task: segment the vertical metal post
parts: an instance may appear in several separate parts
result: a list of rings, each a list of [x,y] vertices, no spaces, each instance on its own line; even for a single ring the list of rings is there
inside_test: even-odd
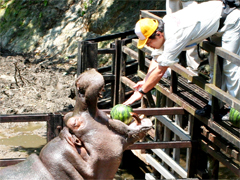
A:
[[[214,54],[214,71],[212,83],[216,86],[220,88],[221,88],[222,83],[222,79],[223,63],[223,58],[219,57],[218,56]],[[220,108],[222,103],[219,102],[218,98],[217,98],[213,96],[212,97],[212,119],[217,120],[215,121],[220,120],[219,114]]]
[[[121,43],[121,49],[120,53],[121,53],[120,61],[120,65],[119,69],[120,67],[119,76],[119,103],[123,103],[125,99],[125,85],[122,83],[121,78],[121,77],[126,75],[126,66],[127,56],[124,52],[123,54],[122,47],[122,46],[126,45],[126,44],[125,40],[122,40]]]
[[[115,93],[115,80],[113,81],[111,81],[111,105],[114,106],[115,96],[116,96]],[[116,51],[115,49],[115,53],[112,54],[112,58],[111,73],[113,75],[115,75],[115,66],[116,62],[115,64],[116,55]],[[110,44],[110,48],[116,48],[115,42]]]
[[[120,74],[121,59],[121,55],[122,41],[120,40],[116,40],[115,42],[116,48],[115,55],[116,53],[115,60],[115,80],[114,84],[115,82],[114,97],[113,106],[119,103],[119,90]]]
[[[98,66],[98,55],[97,57],[98,51],[98,46],[97,42],[86,41],[82,41],[80,42],[79,43],[78,52],[78,56],[77,75],[78,75],[85,71],[86,69],[91,68],[97,68]]]
[[[49,114],[47,122],[47,142],[51,141],[54,138],[58,136],[60,131],[63,127],[63,119],[62,115],[58,114],[54,115],[56,114]]]

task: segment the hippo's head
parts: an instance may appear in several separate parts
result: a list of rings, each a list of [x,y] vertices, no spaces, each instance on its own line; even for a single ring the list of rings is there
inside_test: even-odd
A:
[[[80,98],[76,101],[80,101],[80,106],[82,106],[85,108],[92,109],[96,109],[97,107],[97,101],[100,96],[101,96],[101,92],[104,86],[104,80],[103,76],[94,69],[89,69],[91,70],[86,71],[80,75],[77,79],[75,83],[77,93],[76,95]],[[78,107],[76,108],[80,108],[82,107]]]
[[[68,120],[72,117],[77,117],[81,116],[82,113],[87,111],[87,112],[93,116],[95,116],[97,109],[97,103],[98,99],[101,95],[104,85],[104,81],[103,76],[94,69],[91,69],[79,75],[79,76],[75,82],[76,90],[75,88],[76,94],[76,103],[74,109],[74,111],[66,114],[64,118],[64,121],[67,126],[68,124]]]

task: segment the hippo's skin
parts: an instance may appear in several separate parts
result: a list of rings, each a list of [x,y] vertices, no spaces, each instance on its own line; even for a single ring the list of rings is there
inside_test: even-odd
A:
[[[104,81],[103,76],[94,69],[87,71],[80,75],[76,81],[76,103],[73,111],[65,115],[64,119],[65,123],[72,133],[76,135],[81,142],[82,146],[80,153],[85,162],[80,173],[84,179],[112,179],[114,176],[120,164],[123,151],[130,145],[136,141],[144,137],[145,133],[151,128],[152,124],[149,119],[142,119],[141,124],[135,123],[128,126],[119,120],[108,119],[110,118],[103,112],[97,108],[97,104],[98,98],[104,85]]]
[[[128,126],[122,122],[118,120],[109,119],[108,116],[97,108],[97,101],[104,84],[103,76],[95,70],[91,69],[81,74],[76,81],[76,103],[73,112],[70,112],[65,115],[64,120],[67,127],[64,127],[58,136],[45,145],[41,151],[39,157],[34,154],[30,155],[26,160],[18,164],[4,168],[0,172],[0,180],[22,180],[20,179],[28,180],[68,180],[91,179],[113,179],[114,176],[121,162],[123,152],[127,147],[145,136],[146,132],[153,126],[149,119],[142,119],[140,123],[134,122]]]
[[[65,127],[60,133],[58,137],[55,138],[47,144],[43,148],[39,157],[35,154],[32,154],[24,161],[15,165],[4,168],[0,171],[0,180],[58,180],[62,179],[66,180],[71,179],[82,179],[81,175],[77,174],[77,176],[73,177],[75,174],[70,171],[76,171],[72,164],[78,163],[77,160],[82,159],[78,152],[78,140],[75,136],[70,134],[68,128]],[[49,158],[50,160],[47,167],[42,160],[44,157],[46,162]],[[44,156],[42,158],[42,153]]]

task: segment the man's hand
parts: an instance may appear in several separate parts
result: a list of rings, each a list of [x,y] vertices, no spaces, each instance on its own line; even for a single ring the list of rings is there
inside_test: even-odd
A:
[[[144,80],[142,81],[137,82],[135,86],[132,87],[136,90],[137,90],[142,87],[142,85],[146,82]]]
[[[141,99],[143,95],[144,94],[142,94],[138,91],[136,90],[133,94],[128,100],[123,103],[125,105],[129,105],[135,102],[136,101]]]

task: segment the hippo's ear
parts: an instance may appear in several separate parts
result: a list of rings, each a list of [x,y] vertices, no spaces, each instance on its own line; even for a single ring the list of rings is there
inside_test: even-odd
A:
[[[68,119],[73,116],[73,112],[68,112],[63,118],[65,124],[67,124]]]
[[[82,144],[80,140],[74,135],[73,134],[73,138],[74,142],[73,143],[78,146],[82,146]]]

